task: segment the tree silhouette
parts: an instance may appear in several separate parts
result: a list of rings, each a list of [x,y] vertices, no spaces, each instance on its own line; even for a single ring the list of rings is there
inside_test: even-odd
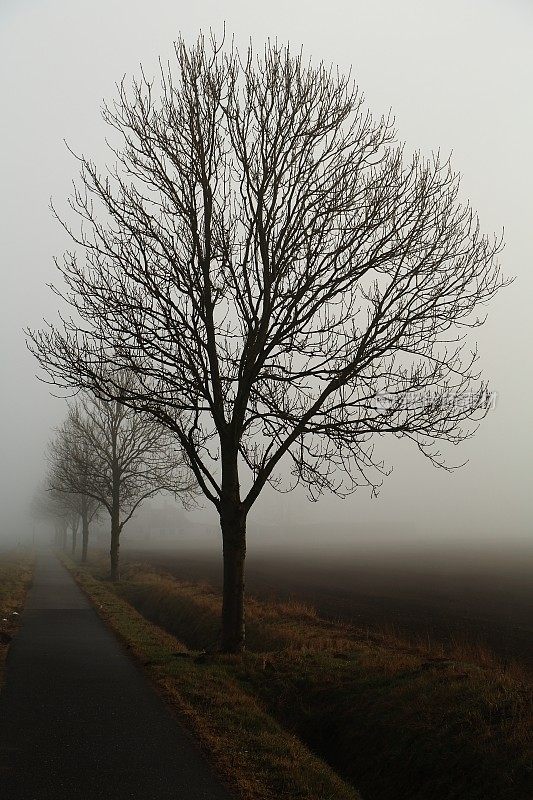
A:
[[[145,500],[162,491],[170,491],[185,498],[193,492],[195,483],[184,469],[182,459],[166,428],[144,414],[135,412],[117,400],[105,400],[82,397],[75,406],[71,406],[66,423],[61,427],[49,448],[50,471],[48,481],[54,492],[65,494],[68,502],[78,508],[83,504],[88,508],[100,506],[106,509],[110,518],[110,573],[113,580],[119,579],[119,557],[120,537],[124,527]],[[135,383],[130,374],[122,382],[123,389]]]
[[[33,518],[46,521],[54,525],[54,544],[66,551],[67,547],[67,537],[69,524],[71,526],[73,543],[79,524],[79,517],[69,498],[66,494],[55,489],[45,480],[35,493],[32,499],[30,509]]]
[[[204,495],[213,503],[220,517],[224,563],[222,650],[238,653],[244,645],[244,570],[247,514],[267,482],[280,489],[304,483],[313,499],[325,490],[344,495],[360,485],[378,486],[385,469],[374,451],[374,437],[389,434],[410,439],[435,465],[444,466],[439,442],[458,443],[471,434],[489,405],[487,388],[476,373],[476,351],[468,348],[464,329],[482,324],[477,311],[502,286],[497,259],[501,241],[484,236],[470,207],[459,202],[459,179],[439,157],[405,156],[388,118],[373,120],[354,81],[323,65],[312,66],[285,48],[269,43],[260,57],[205,42],[202,36],[193,48],[178,40],[173,64],[162,65],[159,84],[144,77],[119,87],[117,100],[103,111],[114,140],[115,166],[101,173],[93,162],[81,156],[81,179],[70,202],[82,224],[68,229],[75,246],[58,265],[65,287],[57,290],[75,314],[58,326],[31,333],[30,347],[54,384],[84,388],[152,416],[177,436]],[[119,380],[123,370],[137,375],[136,387],[124,391]],[[278,468],[282,459],[291,466],[288,484]]]
[[[55,435],[48,445],[47,454],[48,468],[47,485],[55,494],[59,493],[63,498],[63,503],[67,503],[81,520],[82,526],[82,543],[81,562],[86,562],[88,553],[89,533],[90,524],[98,513],[101,503],[94,495],[94,486],[95,474],[99,467],[92,445],[92,436],[87,436],[86,429],[90,425],[86,419],[83,424],[79,408],[75,406],[69,408],[68,416],[61,426],[55,431]],[[75,536],[73,532],[73,555],[75,551]]]

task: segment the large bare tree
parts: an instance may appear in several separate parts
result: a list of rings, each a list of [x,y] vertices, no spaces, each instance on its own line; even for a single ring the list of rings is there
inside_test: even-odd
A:
[[[405,156],[388,118],[372,119],[354,82],[334,69],[308,64],[287,49],[270,43],[259,58],[200,40],[192,49],[178,41],[173,62],[162,66],[159,82],[141,78],[120,85],[117,100],[103,111],[112,132],[115,166],[101,172],[93,162],[81,156],[81,178],[71,201],[81,226],[65,225],[75,245],[58,265],[64,284],[57,289],[75,315],[61,324],[31,334],[31,348],[55,384],[82,387],[154,417],[177,436],[203,492],[220,516],[224,562],[222,649],[236,653],[244,647],[244,571],[247,515],[266,483],[287,488],[279,462],[289,463],[293,484],[304,483],[313,498],[326,489],[343,495],[361,484],[378,486],[384,469],[373,449],[373,437],[385,434],[408,438],[436,465],[445,465],[438,444],[464,440],[487,410],[489,392],[477,373],[475,348],[464,339],[466,329],[481,324],[479,310],[502,285],[497,262],[501,241],[484,236],[470,207],[460,202],[458,177],[440,157]],[[124,392],[119,377],[124,369],[137,375],[137,385]]]

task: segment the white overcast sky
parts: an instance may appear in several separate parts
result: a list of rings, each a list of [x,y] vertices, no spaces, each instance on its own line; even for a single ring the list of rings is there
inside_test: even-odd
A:
[[[139,0],[0,0],[0,160],[1,377],[0,418],[2,535],[23,526],[30,497],[43,472],[42,452],[52,426],[61,419],[65,407],[34,379],[35,367],[25,349],[22,328],[54,317],[56,302],[44,285],[54,276],[53,256],[61,253],[67,241],[47,209],[50,196],[61,206],[77,169],[62,140],[103,162],[105,129],[98,115],[101,101],[114,95],[114,83],[143,64],[148,73],[155,72],[158,56],[166,57],[179,31],[192,43],[200,29],[221,32],[223,25],[241,42],[260,45],[268,35],[304,48],[310,57],[352,69],[373,112],[393,110],[399,136],[411,149],[453,151],[453,166],[463,174],[463,191],[479,214],[485,232],[505,230],[504,269],[517,280],[493,302],[486,325],[478,334],[482,366],[499,400],[475,438],[453,454],[455,461],[469,460],[468,465],[452,476],[433,468],[417,452],[397,441],[379,441],[380,452],[395,469],[375,501],[362,490],[344,502],[330,497],[311,507],[299,496],[264,499],[257,510],[258,518],[325,521],[334,532],[335,522],[384,527],[401,537],[411,530],[428,537],[475,535],[492,539],[527,539],[531,530],[532,387],[531,364],[533,286],[531,256],[533,161],[533,3],[529,0],[384,0],[229,2]]]

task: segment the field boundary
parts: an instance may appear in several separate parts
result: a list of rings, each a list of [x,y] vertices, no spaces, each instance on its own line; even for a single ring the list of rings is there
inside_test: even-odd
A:
[[[64,554],[60,554],[61,560],[92,603],[96,611],[138,662],[175,715],[186,723],[221,777],[240,800],[362,800],[357,791],[343,780],[323,761],[269,715],[257,697],[245,691],[229,672],[236,658],[229,656],[212,656],[189,650],[173,636],[145,618],[117,593],[113,584],[97,579]]]

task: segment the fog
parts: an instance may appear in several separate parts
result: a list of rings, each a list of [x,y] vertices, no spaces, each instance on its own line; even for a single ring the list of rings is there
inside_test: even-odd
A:
[[[35,378],[36,366],[25,347],[23,328],[56,318],[57,301],[45,284],[55,278],[53,261],[69,244],[49,209],[50,196],[61,210],[78,169],[63,140],[101,164],[108,160],[99,110],[103,99],[113,99],[117,80],[136,72],[141,61],[148,75],[156,72],[158,55],[166,58],[179,31],[192,43],[201,29],[234,32],[238,42],[261,44],[268,35],[304,48],[306,55],[353,71],[374,113],[393,111],[399,138],[412,150],[453,152],[453,166],[463,174],[462,192],[478,213],[485,232],[505,230],[506,247],[501,259],[506,275],[517,279],[490,304],[487,324],[476,332],[482,369],[496,395],[496,403],[474,438],[449,454],[451,463],[469,462],[452,474],[434,468],[412,446],[388,438],[377,442],[378,452],[393,469],[375,500],[365,488],[343,501],[329,495],[312,505],[299,490],[287,496],[265,492],[252,512],[251,542],[293,543],[297,548],[325,541],[334,549],[374,541],[396,548],[418,542],[427,547],[467,541],[498,550],[524,548],[531,529],[532,381],[530,347],[533,339],[531,245],[533,158],[532,54],[533,10],[528,0],[453,2],[442,4],[435,0],[312,2],[200,2],[188,4],[159,0],[150,2],[0,0],[1,115],[0,261],[2,274],[0,438],[2,457],[0,538],[27,538],[33,529],[28,506],[44,471],[43,452],[52,429],[64,416],[66,404]],[[207,506],[188,514],[200,530],[213,524],[214,515]]]

